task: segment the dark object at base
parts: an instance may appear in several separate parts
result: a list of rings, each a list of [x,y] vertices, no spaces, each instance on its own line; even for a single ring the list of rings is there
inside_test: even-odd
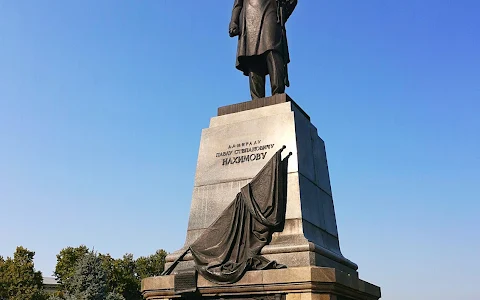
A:
[[[285,266],[269,260],[259,255],[262,248],[269,243],[273,232],[282,230],[285,220],[288,159],[291,153],[282,161],[281,154],[285,147],[284,145],[267,163],[251,182],[242,188],[234,200],[213,223],[162,275],[168,275],[173,271],[177,263],[190,251],[195,261],[195,269],[206,279],[215,283],[234,283],[241,279],[247,270],[259,270],[287,268]],[[195,291],[196,287],[191,282],[193,277],[179,273],[175,278],[175,291]]]
[[[196,292],[197,290],[197,273],[194,269],[193,271],[185,272],[180,273],[175,275],[174,280],[174,290],[176,294],[191,294]]]

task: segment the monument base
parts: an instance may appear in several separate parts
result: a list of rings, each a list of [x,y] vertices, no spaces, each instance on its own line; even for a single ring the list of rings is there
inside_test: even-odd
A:
[[[186,239],[184,247],[166,257],[166,269],[175,266],[169,275],[144,279],[142,283],[142,293],[146,299],[185,299],[238,300],[244,299],[267,300],[379,300],[381,288],[359,279],[358,266],[343,256],[340,247],[326,154],[325,145],[306,112],[285,93],[271,97],[220,107],[217,115],[210,120],[210,126],[202,130],[192,201]],[[259,251],[264,258],[285,265],[287,269],[278,269],[247,272],[237,283],[223,285],[215,284],[195,273],[195,263],[191,254],[184,255],[186,251],[209,227],[235,198],[243,186],[249,183],[282,145],[293,154],[288,159],[287,182],[287,203],[283,227],[273,234],[270,242]]]
[[[218,108],[218,115],[212,118],[209,127],[202,130],[193,194],[186,240],[183,248],[166,256],[166,268],[170,267],[221,213],[235,198],[240,189],[251,180],[278,149],[284,144],[292,154],[288,162],[287,201],[285,224],[281,231],[274,233],[269,244],[262,249],[260,254],[269,260],[291,267],[319,266],[338,269],[353,276],[358,276],[357,265],[343,256],[340,247],[324,142],[319,136],[307,113],[285,93],[273,96],[230,105]],[[178,264],[174,270],[174,274],[194,268],[192,256],[187,254]]]
[[[374,285],[336,269],[311,266],[312,267],[304,267],[247,272],[241,280],[233,284],[220,285],[211,283],[199,275],[197,279],[197,289],[196,293],[185,295],[176,294],[174,289],[175,275],[152,277],[143,280],[141,291],[146,300],[193,298],[191,299],[251,299],[274,300],[378,300],[381,296],[380,287]]]

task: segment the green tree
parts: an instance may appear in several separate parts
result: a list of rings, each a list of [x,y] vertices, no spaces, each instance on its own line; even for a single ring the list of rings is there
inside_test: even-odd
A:
[[[116,259],[112,258],[110,254],[95,254],[100,264],[105,282],[105,290],[108,299],[115,300],[119,299],[128,300],[142,300],[143,298],[140,292],[140,287],[141,279],[152,276],[157,276],[161,274],[164,268],[165,260],[167,253],[163,250],[158,250],[155,254],[145,257],[141,257],[135,260],[132,254],[125,254],[122,258]],[[62,249],[57,256],[57,265],[55,269],[55,274],[61,283],[62,292],[58,295],[68,300],[75,300],[79,293],[77,268],[84,258],[92,254],[86,246],[80,246],[75,248],[69,247]]]
[[[80,259],[75,267],[73,276],[68,279],[70,290],[67,294],[66,299],[69,300],[104,300],[108,299],[117,300],[126,300],[123,296],[115,291],[110,290],[108,286],[108,277],[111,272],[111,260],[102,255],[93,252],[89,252],[84,255]]]
[[[80,245],[79,247],[68,247],[61,250],[59,254],[57,254],[57,263],[55,268],[54,275],[57,279],[61,285],[62,290],[66,291],[71,292],[72,290],[69,284],[70,279],[72,278],[75,272],[75,269],[80,260],[88,253],[89,253],[89,249],[84,245]]]
[[[35,254],[36,253],[20,246],[16,248],[13,258],[7,257],[6,261],[3,257],[0,257],[0,298],[11,300],[43,300],[47,298],[43,291],[43,278],[40,271],[35,271],[33,259]]]
[[[0,299],[6,298],[6,296],[8,293],[8,289],[7,284],[4,280],[4,273],[6,270],[4,257],[0,256]]]
[[[140,281],[135,272],[136,268],[136,262],[134,259],[132,254],[126,254],[120,259],[110,259],[111,265],[109,269],[110,271],[107,275],[107,279],[109,291],[123,295],[124,299],[131,300],[142,299],[140,291]]]
[[[96,253],[92,252],[89,252],[83,256],[78,263],[75,268],[73,276],[69,280],[69,284],[71,288],[71,294],[78,298],[86,300],[105,300],[107,293],[106,273],[102,266],[102,261]]]
[[[126,300],[123,296],[117,293],[114,293],[112,292],[108,294],[106,300]]]
[[[140,280],[149,277],[156,276],[160,276],[164,269],[165,265],[165,259],[168,253],[162,249],[156,251],[156,253],[146,257],[139,257],[136,261],[136,273]]]
[[[104,255],[100,254],[102,260],[102,264],[107,273],[107,286],[109,291],[122,295],[127,300],[142,300],[143,298],[140,292],[141,279],[148,277],[161,275],[164,269],[165,262],[165,258],[167,254],[164,250],[158,250],[155,254],[145,257],[141,257],[136,260],[134,259],[132,254],[126,254],[120,259],[114,259],[108,254]]]

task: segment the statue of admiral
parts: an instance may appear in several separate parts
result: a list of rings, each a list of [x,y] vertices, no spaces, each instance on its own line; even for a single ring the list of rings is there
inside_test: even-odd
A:
[[[284,87],[289,86],[287,65],[290,61],[286,35],[285,24],[295,8],[297,4],[297,0],[234,0],[234,5],[229,30],[230,37],[238,36],[238,46],[237,53],[236,68],[243,72],[249,78],[250,88],[252,99],[261,98],[265,97],[265,81],[266,75],[270,75],[272,95],[286,92]]]

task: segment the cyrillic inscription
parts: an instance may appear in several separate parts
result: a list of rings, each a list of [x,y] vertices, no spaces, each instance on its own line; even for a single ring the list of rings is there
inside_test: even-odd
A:
[[[222,152],[217,152],[216,155],[217,158],[221,158],[222,166],[234,165],[235,164],[242,164],[248,162],[256,161],[265,159],[268,153],[268,150],[274,149],[274,144],[262,144],[262,140],[257,140],[253,141],[249,141],[240,143],[233,144],[229,144],[227,150]]]

